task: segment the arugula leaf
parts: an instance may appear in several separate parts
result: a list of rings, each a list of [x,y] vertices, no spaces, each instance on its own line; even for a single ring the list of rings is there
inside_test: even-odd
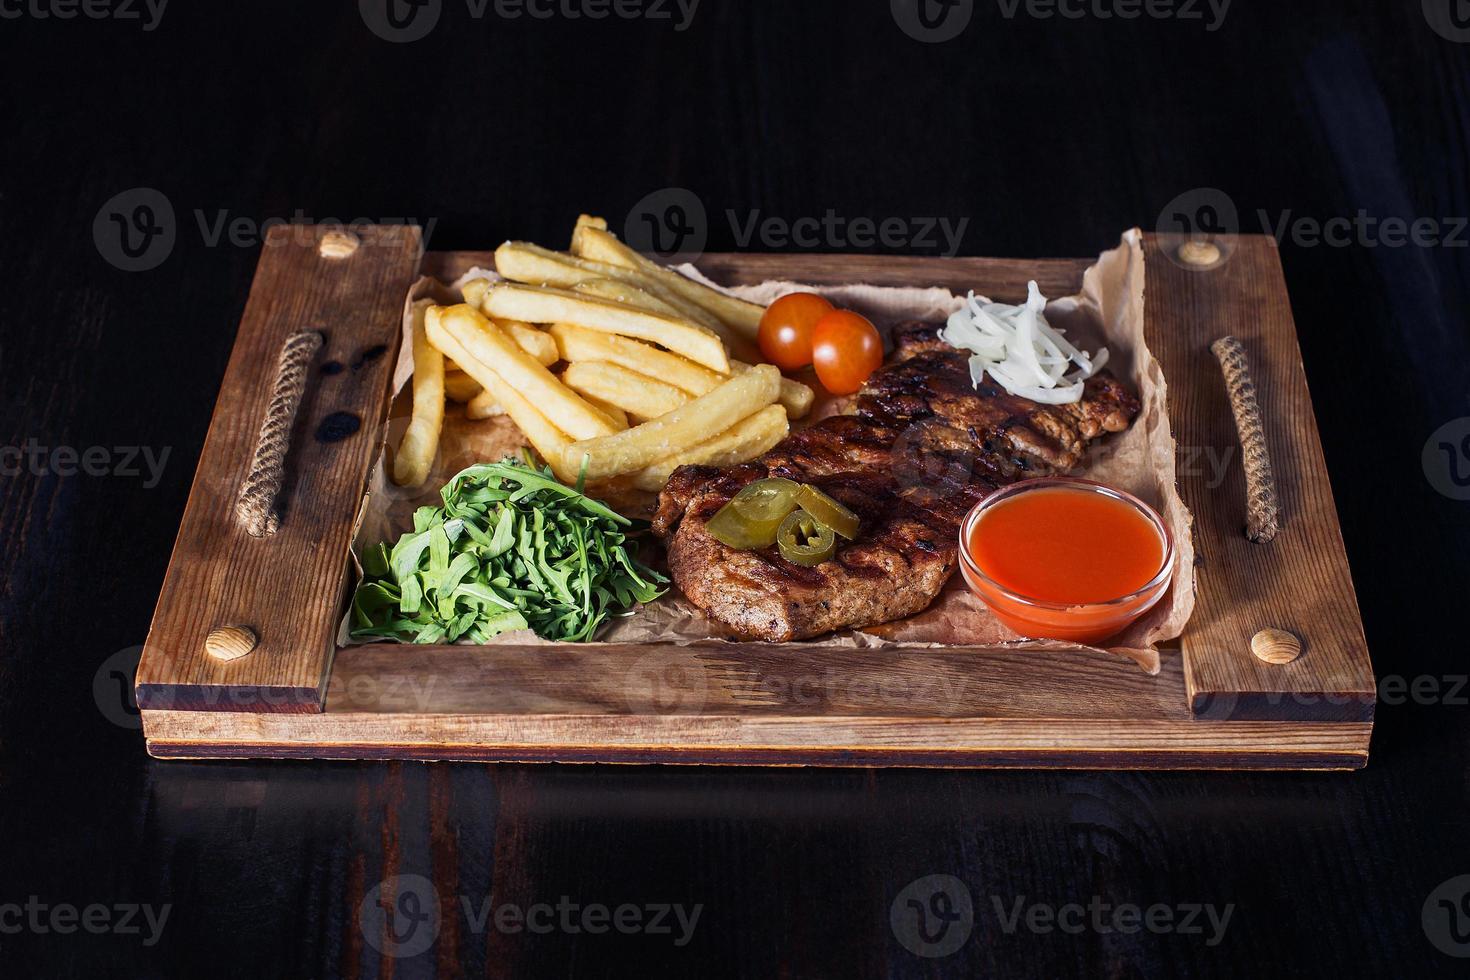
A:
[[[401,535],[394,545],[378,544],[363,555],[364,575],[352,602],[353,637],[428,643],[461,640],[483,642],[504,631],[529,628],[547,639],[569,642],[589,641],[609,617],[661,596],[668,579],[637,561],[637,542],[628,537],[635,524],[582,492],[557,481],[548,469],[537,470],[528,462],[513,460],[470,466],[454,476],[441,491],[443,507],[421,507],[414,513],[414,530]]]

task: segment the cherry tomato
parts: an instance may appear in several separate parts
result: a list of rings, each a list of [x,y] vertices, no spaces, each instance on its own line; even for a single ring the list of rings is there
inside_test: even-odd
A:
[[[871,374],[881,365],[883,357],[881,338],[873,324],[863,316],[849,311],[834,311],[822,317],[813,328],[812,339],[813,364],[817,375],[823,386],[832,394],[845,395],[858,391]]]
[[[785,371],[794,371],[813,363],[812,330],[818,320],[834,310],[826,299],[812,293],[797,292],[783,296],[771,304],[763,315],[759,326],[758,343],[764,357]]]

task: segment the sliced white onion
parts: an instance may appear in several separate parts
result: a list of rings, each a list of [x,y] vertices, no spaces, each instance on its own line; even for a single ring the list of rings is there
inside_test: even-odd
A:
[[[953,313],[939,333],[941,341],[974,354],[969,360],[972,383],[978,388],[987,373],[1010,394],[1046,404],[1070,404],[1081,400],[1085,381],[1107,364],[1108,352],[1104,347],[1091,355],[1067,341],[1062,330],[1052,327],[1045,318],[1046,301],[1034,280],[1029,283],[1027,301],[1020,306],[980,302],[971,291],[963,308]]]

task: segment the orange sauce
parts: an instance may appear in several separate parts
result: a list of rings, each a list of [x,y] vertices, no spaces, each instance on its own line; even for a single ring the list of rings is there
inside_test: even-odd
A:
[[[1047,602],[1077,604],[1108,602],[1138,591],[1159,573],[1165,557],[1165,543],[1154,525],[1134,507],[1113,497],[1086,490],[1051,487],[1021,493],[986,510],[975,523],[966,547],[972,559],[984,574],[1003,587],[1021,595]]]

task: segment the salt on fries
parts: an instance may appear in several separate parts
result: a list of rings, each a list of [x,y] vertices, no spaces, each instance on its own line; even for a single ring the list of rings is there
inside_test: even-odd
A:
[[[426,315],[432,306],[431,301],[421,300],[412,305],[412,338],[414,365],[411,420],[394,458],[393,477],[395,483],[404,486],[420,486],[427,479],[437,452],[444,414],[445,384],[444,357],[429,342],[425,326]]]
[[[579,470],[585,463],[587,480],[597,480],[639,471],[715,436],[776,401],[780,394],[779,370],[771,365],[760,365],[743,374],[733,377],[708,393],[685,403],[671,412],[612,435],[578,441],[563,452],[563,466],[569,470]]]

